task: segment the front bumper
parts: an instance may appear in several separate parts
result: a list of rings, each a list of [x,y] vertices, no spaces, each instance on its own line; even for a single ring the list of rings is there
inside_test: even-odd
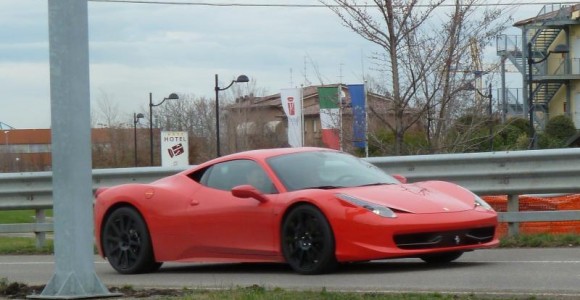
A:
[[[396,218],[384,218],[370,213],[358,213],[340,220],[331,220],[335,235],[337,260],[342,262],[405,257],[419,257],[426,254],[454,251],[468,251],[476,249],[497,247],[500,243],[495,234],[497,223],[497,214],[492,211],[486,211],[478,209],[459,212],[428,214],[421,214],[399,213]]]

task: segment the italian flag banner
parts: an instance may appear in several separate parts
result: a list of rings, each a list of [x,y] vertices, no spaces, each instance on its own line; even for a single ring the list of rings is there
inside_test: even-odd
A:
[[[340,96],[338,87],[318,87],[318,92],[322,133],[322,141],[328,148],[340,150],[340,126],[341,122],[340,107]]]

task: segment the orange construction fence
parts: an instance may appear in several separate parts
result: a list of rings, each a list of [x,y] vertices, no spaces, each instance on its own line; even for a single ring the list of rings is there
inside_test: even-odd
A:
[[[545,211],[568,210],[580,210],[580,194],[565,195],[550,197],[545,197],[519,196],[519,211]],[[549,233],[558,234],[573,233],[580,234],[580,221],[560,221],[556,222],[526,222],[520,223],[520,234],[526,234]],[[498,212],[507,212],[507,196],[484,196],[483,199],[487,202]],[[503,222],[499,224],[497,232],[500,237],[506,236],[508,231],[507,224]]]

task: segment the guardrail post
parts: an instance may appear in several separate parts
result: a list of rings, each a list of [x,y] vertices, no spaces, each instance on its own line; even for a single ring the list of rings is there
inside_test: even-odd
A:
[[[44,247],[46,236],[45,232],[41,232],[37,231],[35,232],[36,240],[36,249],[41,249]],[[36,209],[35,212],[35,216],[36,224],[43,223],[45,223],[46,220],[45,215],[45,210],[43,209]]]
[[[509,212],[519,212],[519,196],[517,195],[508,195],[507,210]],[[508,236],[514,236],[519,234],[519,222],[508,222]]]

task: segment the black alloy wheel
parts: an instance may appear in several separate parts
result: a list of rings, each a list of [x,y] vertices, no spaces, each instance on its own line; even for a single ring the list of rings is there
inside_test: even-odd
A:
[[[335,245],[333,233],[328,222],[322,213],[316,208],[310,205],[301,205],[294,208],[286,217],[283,222],[281,238],[283,254],[288,264],[298,273],[308,275],[318,274],[328,272],[334,269],[337,264],[335,256]]]
[[[118,272],[124,274],[131,274],[151,272],[158,270],[161,266],[161,263],[155,262],[149,233],[145,222],[139,213],[134,209],[130,207],[121,207],[116,209],[109,215],[104,224],[101,237],[104,254],[113,268]]]
[[[449,263],[459,258],[464,253],[461,251],[456,251],[452,252],[448,252],[432,254],[427,255],[420,257],[424,262],[432,264],[442,264]]]

